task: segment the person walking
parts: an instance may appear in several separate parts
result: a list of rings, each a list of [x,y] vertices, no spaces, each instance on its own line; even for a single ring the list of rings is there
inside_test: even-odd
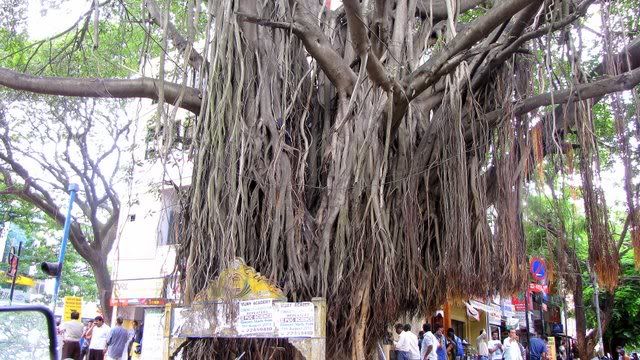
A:
[[[397,324],[395,327],[396,332],[399,336],[398,342],[394,342],[397,353],[397,360],[420,360],[420,353],[418,349],[418,341],[417,337],[411,330],[411,325],[409,324],[401,325],[403,324]]]
[[[394,341],[394,343],[396,354],[396,360],[409,360],[409,348],[407,334],[404,333],[404,325],[398,323],[395,326],[395,332],[399,336],[397,341]]]
[[[110,330],[108,336],[105,349],[106,355],[106,360],[123,360],[125,354],[125,350],[127,347],[127,343],[129,339],[129,334],[127,330],[122,327],[123,321],[123,317],[118,317],[116,320],[116,326]]]
[[[91,327],[87,332],[87,336],[90,340],[88,356],[88,360],[104,360],[108,337],[110,331],[110,327],[104,323],[104,318],[99,315],[94,318],[94,323]]]
[[[548,352],[546,342],[535,334],[530,338],[529,351],[529,360],[545,360]],[[550,360],[555,360],[554,358]]]
[[[81,360],[81,355],[80,340],[83,334],[83,325],[79,320],[80,315],[77,311],[73,310],[70,315],[71,320],[63,322],[58,329],[61,333],[63,342],[62,346],[61,359],[66,359]]]
[[[404,332],[406,332],[409,340],[409,359],[412,360],[420,360],[420,353],[418,339],[416,335],[411,331],[411,325],[409,324],[405,324],[404,327]]]
[[[133,320],[133,327],[132,331],[130,335],[130,339],[127,352],[128,356],[128,360],[136,359],[139,358],[140,350],[140,346],[142,338],[142,328],[137,320]]]
[[[437,355],[436,350],[439,344],[438,340],[435,336],[431,331],[431,327],[430,324],[423,324],[423,328],[424,334],[421,347],[420,360],[439,360]]]
[[[91,319],[86,323],[88,324],[83,328],[83,332],[80,341],[81,354],[80,358],[85,360],[85,356],[88,354],[88,350],[90,341],[90,336],[87,335],[89,329],[93,326],[95,320]]]

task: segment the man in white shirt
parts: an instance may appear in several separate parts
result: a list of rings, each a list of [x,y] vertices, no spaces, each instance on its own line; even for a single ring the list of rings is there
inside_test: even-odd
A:
[[[503,348],[502,344],[499,339],[499,335],[497,330],[492,331],[492,339],[488,344],[489,351],[491,360],[502,360],[503,358],[503,352],[502,348]]]
[[[478,354],[479,360],[488,360],[489,358],[489,351],[487,337],[486,333],[484,329],[480,330],[480,334],[477,338],[477,342]]]
[[[516,329],[511,329],[509,332],[509,337],[506,338],[503,343],[504,359],[507,360],[523,360],[522,354],[520,349],[519,340]]]
[[[411,325],[409,324],[401,325],[403,324],[397,324],[395,327],[396,332],[399,336],[398,341],[394,342],[398,360],[420,360],[420,355],[418,345],[418,340],[416,335],[411,332]]]
[[[435,335],[431,332],[431,328],[430,324],[423,324],[424,337],[423,337],[420,356],[420,360],[437,360],[437,355],[436,350],[439,343]]]
[[[104,360],[105,356],[104,351],[106,349],[107,345],[108,336],[110,331],[110,327],[108,325],[104,324],[104,320],[102,316],[98,315],[95,319],[93,326],[88,330],[86,336],[90,338],[90,343],[89,347],[88,360]]]
[[[81,355],[81,351],[79,343],[83,333],[83,325],[79,320],[80,315],[77,311],[73,310],[70,315],[71,320],[63,322],[59,327],[59,331],[61,332],[63,341],[62,350],[62,359],[69,359],[80,360]]]

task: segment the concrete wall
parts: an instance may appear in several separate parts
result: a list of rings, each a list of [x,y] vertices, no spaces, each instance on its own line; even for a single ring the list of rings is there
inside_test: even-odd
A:
[[[174,267],[176,251],[174,245],[167,245],[163,239],[167,239],[169,216],[172,210],[177,217],[179,208],[174,186],[182,188],[190,186],[193,164],[186,152],[176,151],[165,159],[146,158],[147,149],[155,144],[149,143],[147,137],[149,125],[156,124],[153,117],[157,115],[157,107],[149,102],[138,114],[135,143],[136,145],[130,162],[132,169],[130,181],[126,189],[121,189],[121,207],[117,237],[108,259],[112,277],[118,284],[118,280],[161,278],[171,273]],[[183,119],[187,113],[179,112],[176,118]]]

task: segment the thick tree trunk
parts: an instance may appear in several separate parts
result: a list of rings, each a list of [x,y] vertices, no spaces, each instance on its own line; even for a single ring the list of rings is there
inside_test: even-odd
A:
[[[96,258],[88,261],[93,271],[98,289],[98,297],[103,314],[105,318],[105,322],[109,323],[111,320],[112,311],[111,298],[113,288],[113,284],[107,265],[107,260],[106,256],[103,257],[99,256]]]
[[[593,348],[594,344],[587,338],[586,333],[587,326],[586,319],[585,305],[583,293],[583,284],[582,275],[579,271],[575,276],[575,286],[573,290],[573,293],[575,308],[577,346],[579,357],[582,359],[592,359],[594,354]]]

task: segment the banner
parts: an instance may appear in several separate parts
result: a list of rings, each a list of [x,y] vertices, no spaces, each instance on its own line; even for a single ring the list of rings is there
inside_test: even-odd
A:
[[[71,312],[75,310],[80,314],[79,320],[82,318],[82,297],[64,296],[64,304],[63,321],[67,321],[71,320]]]
[[[314,335],[315,325],[315,317],[314,306],[312,302],[290,303],[274,303],[274,321],[278,337],[286,337],[290,338],[301,337],[311,337]]]
[[[177,308],[173,309],[173,317],[171,333],[175,337],[183,338],[190,337],[238,337],[242,338],[257,337],[286,338],[298,338],[313,337],[315,333],[316,317],[315,305],[311,302],[294,303],[275,301],[271,299],[256,299],[258,300],[235,301],[231,303],[218,302],[193,304],[189,307]]]
[[[274,331],[273,310],[272,299],[262,299],[258,300],[239,301],[239,311],[237,325],[238,335],[243,336],[271,335]]]

